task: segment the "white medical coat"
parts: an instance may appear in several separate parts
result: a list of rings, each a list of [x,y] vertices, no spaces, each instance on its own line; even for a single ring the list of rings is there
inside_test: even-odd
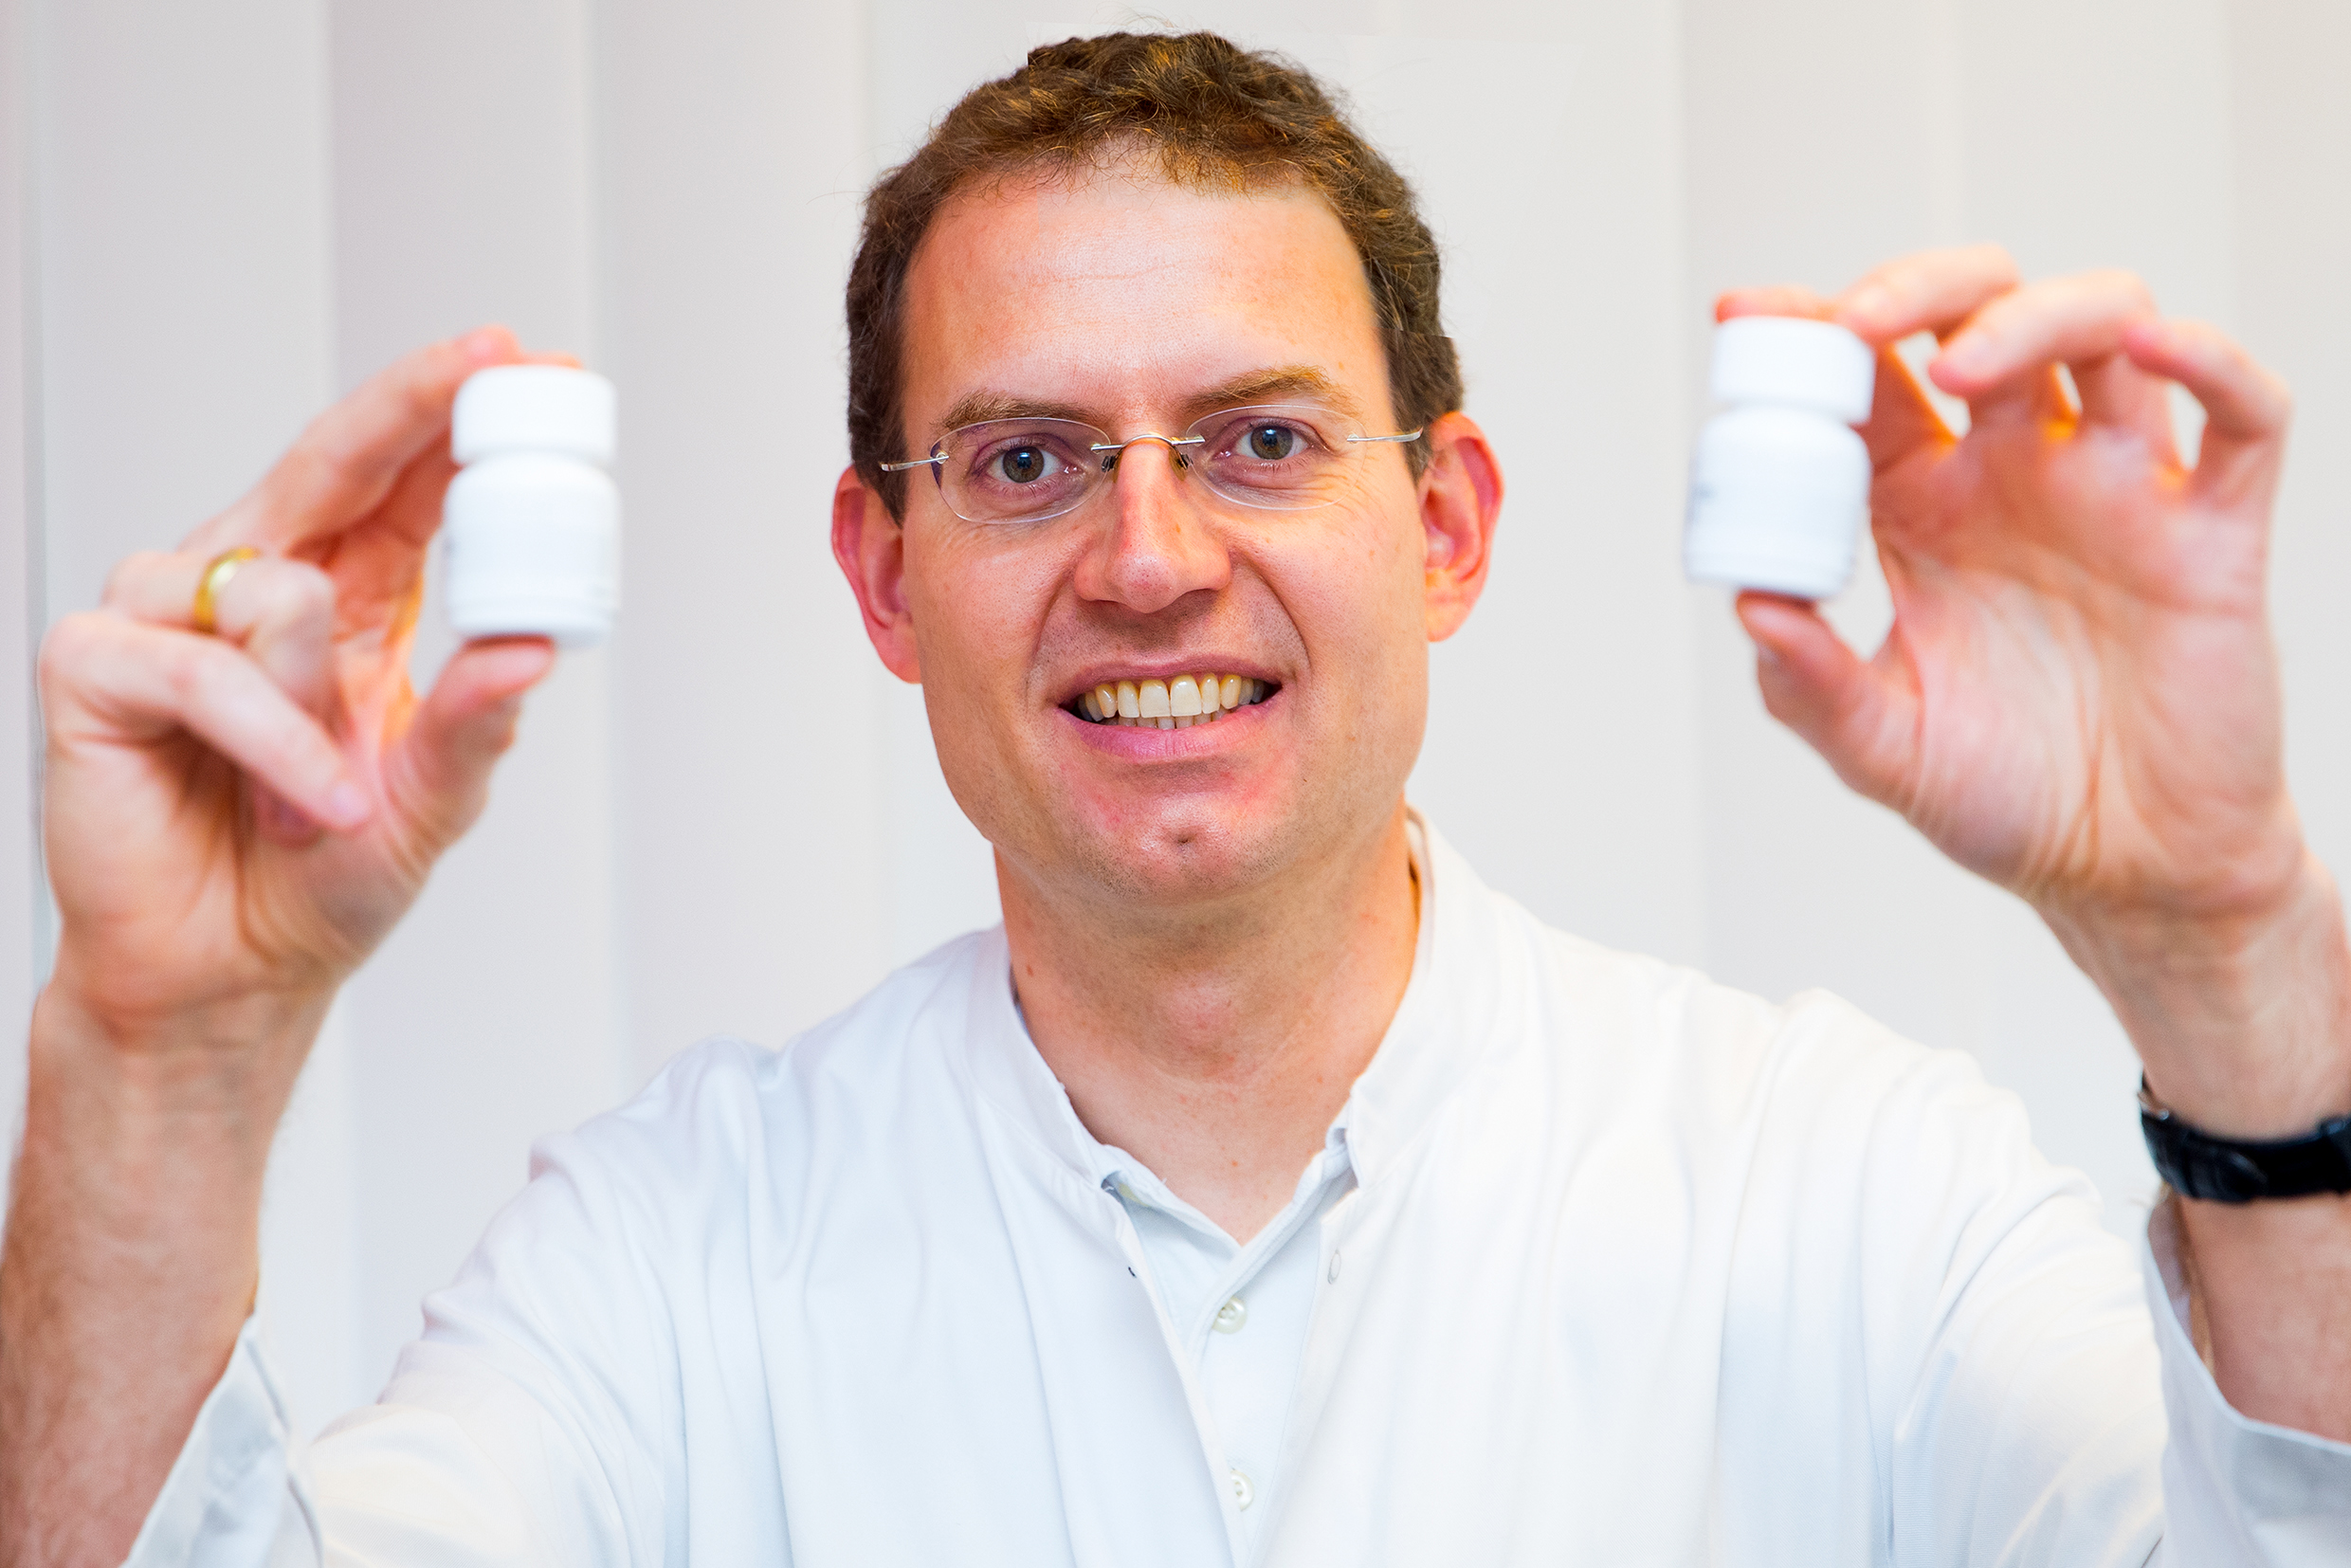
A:
[[[2249,1421],[2227,1408],[2185,1336],[2157,1253],[2108,1237],[2087,1182],[2039,1158],[2016,1101],[1986,1086],[1966,1056],[1912,1046],[1821,994],[1777,1006],[1547,929],[1426,835],[1423,947],[1400,1011],[1345,1110],[1356,1188],[1313,1223],[1318,1266],[1271,1517],[1255,1520],[1262,1564],[1630,1564],[1722,1568],[2040,1564],[2178,1565],[2351,1564],[2351,1447]],[[633,1103],[538,1147],[532,1178],[428,1315],[379,1402],[293,1452],[256,1333],[247,1327],[132,1553],[137,1568],[500,1563],[1194,1568],[1249,1558],[1212,1421],[1153,1288],[1130,1216],[1096,1180],[1066,1102],[1019,1022],[1000,930],[954,941],[778,1053],[722,1039],[686,1052]]]

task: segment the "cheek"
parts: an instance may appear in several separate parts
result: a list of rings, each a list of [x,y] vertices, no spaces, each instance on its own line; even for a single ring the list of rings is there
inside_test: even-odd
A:
[[[1016,807],[1022,741],[1030,727],[1019,721],[1030,690],[1038,621],[1050,592],[1036,588],[1037,574],[1002,550],[989,551],[939,531],[909,536],[906,593],[922,669],[922,697],[936,755],[948,789],[964,813],[991,838],[1000,837]]]
[[[1035,628],[1050,596],[1051,571],[1023,560],[1018,552],[992,550],[941,529],[926,529],[910,537],[907,559],[907,595],[926,685],[969,697],[989,687],[1016,696],[1035,644]]]
[[[1389,685],[1426,669],[1426,639],[1424,618],[1426,549],[1415,510],[1392,507],[1377,515],[1358,518],[1311,538],[1272,535],[1264,540],[1261,554],[1265,574],[1296,628],[1319,682],[1333,690]]]
[[[1366,635],[1376,638],[1382,648],[1407,659],[1421,656],[1428,544],[1410,490],[1376,514],[1358,520],[1347,533],[1343,581],[1350,595],[1360,601],[1357,613]]]

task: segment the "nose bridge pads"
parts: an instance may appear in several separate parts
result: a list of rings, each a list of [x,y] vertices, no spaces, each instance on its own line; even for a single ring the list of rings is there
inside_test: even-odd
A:
[[[1194,438],[1171,438],[1154,432],[1140,435],[1117,445],[1098,444],[1092,449],[1102,454],[1101,472],[1107,474],[1115,472],[1127,448],[1139,443],[1158,442],[1166,447],[1174,467],[1184,469],[1191,467],[1191,460],[1179,443]]]

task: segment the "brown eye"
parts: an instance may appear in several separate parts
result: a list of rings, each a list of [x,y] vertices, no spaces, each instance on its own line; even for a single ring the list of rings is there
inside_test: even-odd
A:
[[[1023,484],[1030,483],[1043,477],[1047,471],[1048,458],[1043,448],[1031,446],[1011,447],[999,456],[997,465],[1002,477],[1009,482]]]
[[[1283,425],[1268,424],[1252,427],[1247,437],[1247,447],[1253,457],[1271,462],[1285,459],[1295,451],[1298,442],[1297,433]]]

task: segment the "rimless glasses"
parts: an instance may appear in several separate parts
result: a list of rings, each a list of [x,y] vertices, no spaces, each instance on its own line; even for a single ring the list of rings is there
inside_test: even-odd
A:
[[[1414,442],[1423,430],[1379,435],[1340,433],[1330,410],[1307,405],[1264,405],[1224,410],[1197,420],[1176,438],[1150,432],[1120,441],[1095,426],[1058,418],[997,418],[957,428],[935,444],[926,459],[880,465],[886,473],[930,466],[948,508],[966,521],[993,524],[1043,521],[1073,511],[1112,478],[1128,447],[1148,441],[1166,446],[1178,471],[1195,476],[1218,497],[1250,508],[1289,511],[1327,506],[1344,498],[1353,463],[1363,446]]]

